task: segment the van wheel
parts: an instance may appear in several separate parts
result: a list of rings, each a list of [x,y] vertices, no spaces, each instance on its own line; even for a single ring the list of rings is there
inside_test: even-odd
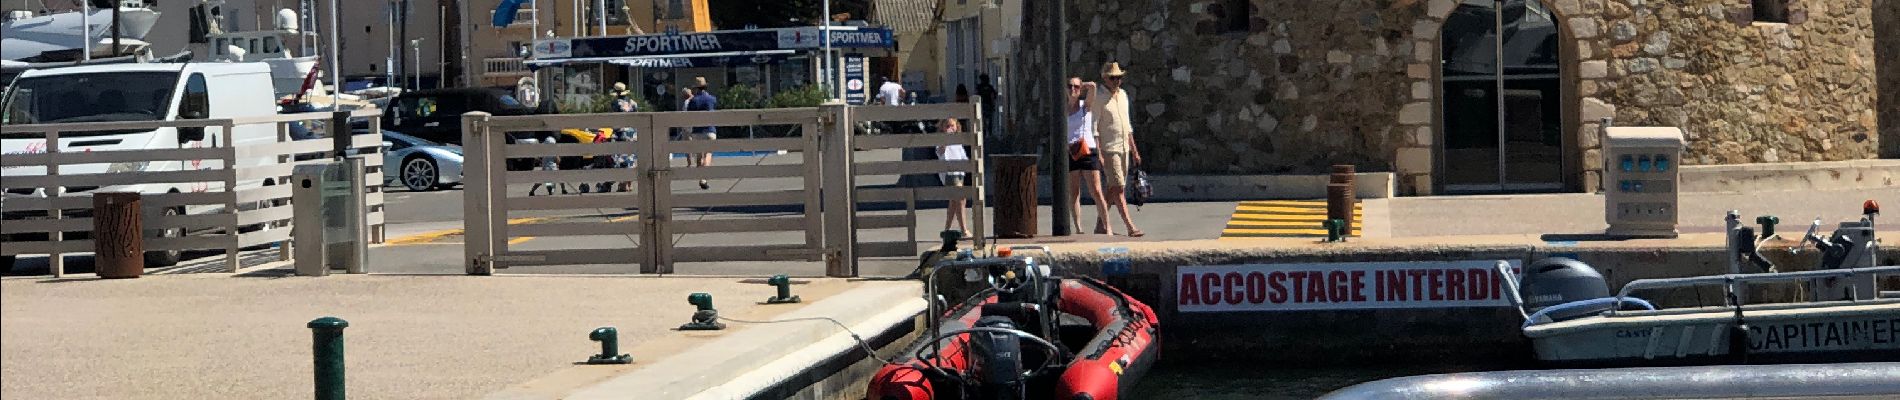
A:
[[[182,259],[182,250],[162,250],[160,251],[147,251],[144,255],[146,267],[167,267],[177,265]],[[183,228],[172,227],[158,230],[155,236],[148,232],[148,236],[167,238],[184,237]],[[164,209],[163,214],[167,216],[175,216],[184,214],[182,206]]]

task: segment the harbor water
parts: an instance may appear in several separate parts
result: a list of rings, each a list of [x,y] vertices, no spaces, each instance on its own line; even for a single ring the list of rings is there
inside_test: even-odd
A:
[[[1336,390],[1362,383],[1397,377],[1460,372],[1495,371],[1523,368],[1506,365],[1407,365],[1302,367],[1231,362],[1213,363],[1176,363],[1164,362],[1146,375],[1129,398],[1140,400],[1164,400],[1185,399],[1208,400],[1301,400],[1312,399]]]

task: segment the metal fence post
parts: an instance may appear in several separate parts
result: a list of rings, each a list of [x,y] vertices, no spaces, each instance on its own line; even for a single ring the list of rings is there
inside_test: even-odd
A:
[[[854,150],[851,143],[852,137],[849,109],[842,101],[834,100],[820,106],[821,120],[819,134],[824,145],[820,155],[823,160],[822,172],[824,233],[826,264],[826,275],[833,277],[857,277],[857,268],[855,254],[855,179],[853,169]]]
[[[313,338],[314,377],[315,385],[314,393],[317,400],[345,400],[345,353],[342,331],[349,326],[347,321],[334,317],[323,317],[310,321],[306,326],[312,330]]]
[[[490,257],[495,256],[491,238],[492,232],[491,221],[493,189],[489,187],[489,176],[493,172],[493,166],[499,164],[506,166],[506,160],[494,160],[495,150],[490,148],[486,140],[490,114],[483,112],[470,112],[463,115],[461,124],[464,150],[467,161],[464,172],[464,217],[466,273],[470,275],[489,275],[494,272]]]

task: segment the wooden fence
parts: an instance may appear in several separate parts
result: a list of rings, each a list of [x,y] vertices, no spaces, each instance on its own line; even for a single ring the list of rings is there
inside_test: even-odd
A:
[[[972,198],[979,204],[973,226],[981,237],[982,186],[938,188],[858,188],[858,176],[962,172],[982,180],[981,133],[854,136],[850,127],[861,121],[933,120],[976,117],[976,104],[893,107],[858,107],[829,105],[813,108],[695,112],[504,116],[470,113],[464,117],[466,167],[465,196],[466,265],[468,274],[491,275],[498,268],[541,265],[638,264],[638,273],[673,274],[675,263],[745,261],[825,261],[827,276],[856,276],[857,257],[916,255],[915,208],[918,201]],[[924,161],[856,162],[855,155],[862,150],[936,146],[957,143],[971,148],[971,160],[958,162]],[[680,168],[672,165],[672,154],[746,152],[795,155],[789,163],[763,164],[768,156],[751,165],[720,165]],[[689,132],[696,127],[755,127],[759,126],[796,127],[786,137],[704,140],[673,138],[671,132]],[[629,182],[632,190],[590,194],[533,196],[529,192],[537,183]],[[633,128],[640,132],[636,139],[585,143],[540,143],[567,129],[597,130],[603,127]],[[686,245],[677,239],[686,234],[792,235],[802,238],[788,243]],[[584,159],[633,155],[636,165],[582,169],[509,170],[510,161],[540,166],[540,159],[584,161],[565,165],[594,164]],[[517,249],[516,243],[528,237],[568,237],[572,236],[626,236],[628,243],[594,241],[592,247],[576,245]],[[701,180],[794,180],[791,186],[750,191],[692,189]],[[907,228],[909,241],[856,243],[857,229]],[[858,202],[906,202],[906,215],[857,215]],[[728,210],[720,218],[704,219],[715,210]],[[526,216],[560,214],[552,221]],[[695,209],[699,218],[681,218]],[[768,208],[779,212],[747,212]]]
[[[289,133],[291,123],[329,122],[331,113],[308,113],[227,119],[10,125],[3,127],[10,140],[43,140],[42,152],[0,156],[0,169],[43,169],[43,174],[10,174],[0,178],[0,212],[6,222],[0,226],[0,259],[29,254],[48,254],[53,276],[65,276],[64,254],[93,252],[91,211],[91,192],[142,192],[146,251],[224,250],[226,269],[235,273],[240,267],[240,249],[275,244],[288,244],[293,213],[289,176],[296,165],[329,162],[332,140],[293,141]],[[73,151],[75,141],[112,140],[112,136],[62,137],[63,133],[105,131],[147,131],[179,128],[204,128],[207,138],[200,147],[106,151]],[[364,159],[368,217],[373,242],[382,242],[383,216],[381,134],[377,127],[380,111],[360,110],[351,117],[367,119],[371,130],[351,137],[352,157]],[[243,143],[234,134],[239,126],[270,125],[277,131],[274,140]],[[85,164],[110,164],[105,173],[62,173]],[[20,134],[38,138],[19,139]],[[280,256],[289,259],[287,248]]]

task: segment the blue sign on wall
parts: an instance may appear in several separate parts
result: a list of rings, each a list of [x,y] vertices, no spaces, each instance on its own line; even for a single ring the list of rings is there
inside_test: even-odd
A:
[[[843,58],[843,67],[845,78],[845,100],[852,105],[864,105],[866,101],[866,91],[867,87],[864,62],[866,58],[861,54],[845,54]]]

